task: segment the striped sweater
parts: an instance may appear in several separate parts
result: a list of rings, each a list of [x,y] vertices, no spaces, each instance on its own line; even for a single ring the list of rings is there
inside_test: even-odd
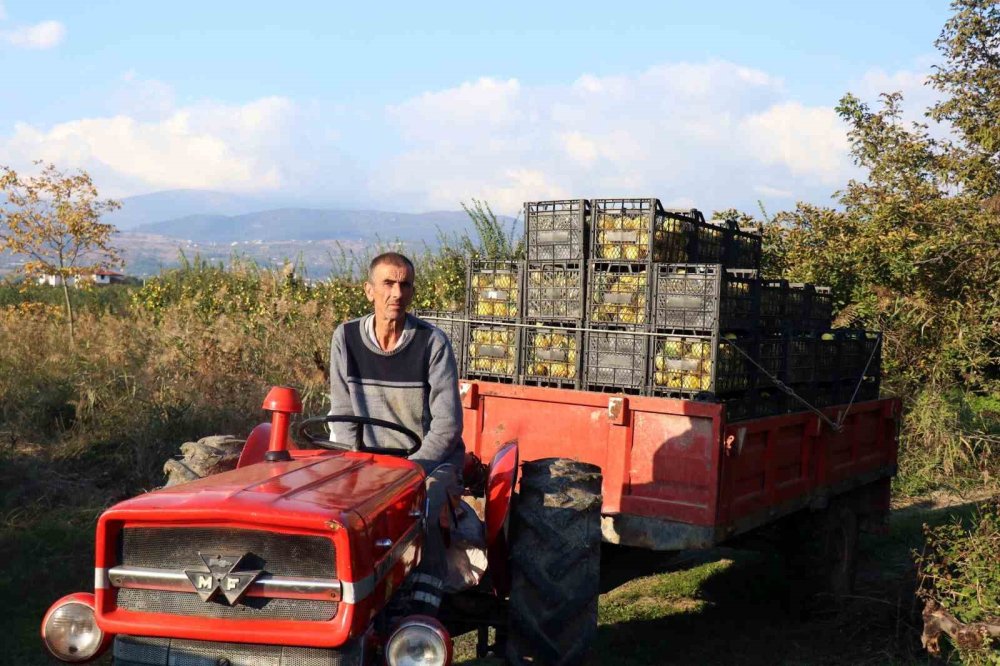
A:
[[[458,391],[456,361],[449,342],[443,331],[408,313],[400,343],[391,351],[382,351],[368,333],[372,314],[341,324],[334,332],[331,349],[331,414],[350,414],[373,417],[397,423],[413,431],[422,438],[421,449],[410,457],[429,473],[440,464],[451,463],[462,469],[465,449],[462,440],[462,412]],[[412,445],[405,436],[390,429],[365,426],[364,441],[377,446],[405,448]],[[340,423],[331,425],[331,440],[353,448],[357,425]]]

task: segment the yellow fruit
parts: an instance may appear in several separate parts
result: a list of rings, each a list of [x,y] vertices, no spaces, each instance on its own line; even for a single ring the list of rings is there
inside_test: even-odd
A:
[[[558,378],[566,378],[568,374],[566,364],[562,363],[552,363],[551,366],[551,376]]]
[[[653,381],[655,385],[659,386],[663,386],[667,384],[667,373],[662,371],[658,371],[654,373]]]

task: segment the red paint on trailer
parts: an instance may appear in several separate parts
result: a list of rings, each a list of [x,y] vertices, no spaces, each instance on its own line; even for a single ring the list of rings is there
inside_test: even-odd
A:
[[[835,423],[845,413],[842,430],[836,432],[811,411],[726,423],[723,405],[674,399],[615,395],[563,389],[517,386],[463,380],[464,438],[467,449],[483,459],[494,454],[506,441],[518,440],[521,461],[558,456],[598,464],[603,470],[604,514],[628,514],[715,528],[722,536],[740,523],[849,486],[892,476],[895,470],[900,402],[892,398],[824,409],[824,414]]]

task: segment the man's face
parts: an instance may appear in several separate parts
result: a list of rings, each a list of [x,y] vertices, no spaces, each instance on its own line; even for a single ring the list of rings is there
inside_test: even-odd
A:
[[[413,272],[409,267],[383,263],[375,267],[372,275],[364,285],[365,294],[374,307],[374,311],[377,320],[393,320],[402,322],[414,295],[414,277]]]

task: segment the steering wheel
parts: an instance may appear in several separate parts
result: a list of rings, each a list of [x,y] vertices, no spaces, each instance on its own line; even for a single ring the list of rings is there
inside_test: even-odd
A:
[[[414,443],[412,447],[405,448],[385,447],[374,447],[366,445],[363,440],[363,427],[356,428],[356,437],[354,450],[360,452],[407,457],[415,453],[420,449],[422,442],[419,436],[408,428],[393,422],[366,416],[346,415],[327,415],[313,417],[306,419],[299,424],[298,434],[306,441],[321,448],[342,450],[345,448],[330,441],[328,436],[323,436],[309,431],[310,427],[320,423],[326,424],[342,422],[356,424],[360,426],[368,425],[386,428],[401,433]]]

